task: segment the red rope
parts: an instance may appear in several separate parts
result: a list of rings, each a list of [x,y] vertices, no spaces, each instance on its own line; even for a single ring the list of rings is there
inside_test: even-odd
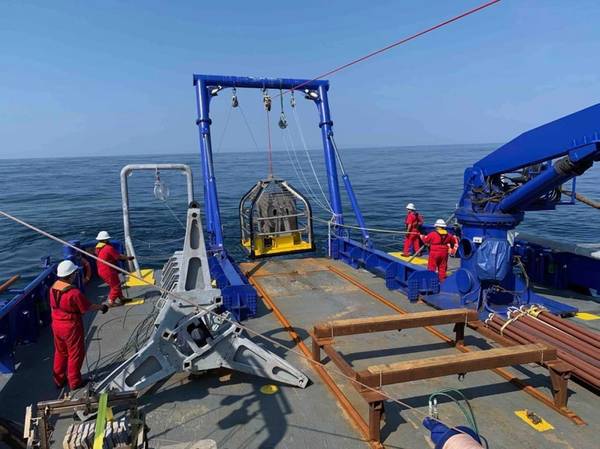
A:
[[[379,54],[410,41],[416,38],[452,23],[486,8],[500,2],[502,0],[493,0],[479,6],[429,28],[409,36],[359,58],[324,73],[310,80],[300,84],[285,92],[290,92],[298,89],[312,82],[334,74],[355,64],[359,63]],[[281,93],[277,95],[282,95]]]
[[[268,161],[269,173],[269,177],[272,177],[273,173],[272,160],[272,147],[271,138],[270,119],[269,112],[270,111],[266,110],[267,123],[268,145]]]

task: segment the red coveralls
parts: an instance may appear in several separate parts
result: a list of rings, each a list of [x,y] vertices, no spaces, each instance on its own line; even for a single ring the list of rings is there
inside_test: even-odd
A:
[[[414,248],[414,252],[418,252],[420,249],[420,240],[418,228],[421,221],[419,216],[417,212],[410,210],[407,214],[405,221],[406,229],[408,233],[405,238],[403,252],[404,255],[410,255],[413,248]]]
[[[435,272],[437,271],[440,282],[445,281],[447,270],[447,264],[450,248],[454,248],[458,243],[456,237],[448,233],[441,234],[436,230],[423,237],[423,242],[429,246],[428,270]]]
[[[53,380],[60,388],[67,380],[70,389],[75,389],[82,383],[81,370],[85,355],[84,334],[82,315],[90,309],[91,305],[89,301],[78,288],[61,280],[57,280],[51,287],[49,295],[55,351],[54,355],[53,372]]]
[[[110,289],[108,298],[111,303],[118,298],[122,298],[121,282],[117,271],[113,268],[98,261],[97,266],[98,275],[106,282]],[[119,253],[112,245],[104,243],[98,243],[96,247],[96,252],[99,259],[105,261],[114,265],[118,265]]]

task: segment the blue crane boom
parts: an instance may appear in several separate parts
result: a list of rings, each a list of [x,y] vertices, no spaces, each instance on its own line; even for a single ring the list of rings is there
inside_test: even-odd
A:
[[[556,313],[571,313],[577,310],[533,293],[523,266],[514,253],[510,233],[524,218],[526,210],[554,210],[557,205],[573,204],[575,185],[574,179],[587,171],[600,157],[600,103],[523,133],[465,170],[463,192],[456,211],[456,217],[460,227],[459,254],[461,258],[461,266],[442,286],[439,294],[431,296],[427,300],[437,306],[445,308],[468,305],[482,311],[498,311],[510,306],[519,306],[532,303],[545,305]],[[570,202],[562,202],[562,185],[573,179],[572,197]]]
[[[584,146],[594,141],[600,140],[600,103],[548,123],[523,133],[497,149],[474,164],[487,176],[505,173],[528,166],[566,155],[571,151],[579,147]]]

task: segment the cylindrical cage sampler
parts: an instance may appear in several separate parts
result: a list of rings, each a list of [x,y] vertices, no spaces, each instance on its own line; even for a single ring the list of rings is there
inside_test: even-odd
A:
[[[307,200],[295,189],[284,180],[272,178],[260,181],[242,197],[239,208],[241,235],[241,244],[251,258],[257,258],[310,251],[314,251],[311,207]]]

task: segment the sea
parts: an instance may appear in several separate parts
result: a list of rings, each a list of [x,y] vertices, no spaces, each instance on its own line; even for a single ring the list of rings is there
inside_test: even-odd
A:
[[[143,163],[184,163],[193,167],[195,198],[202,204],[202,174],[199,154],[150,155],[22,159],[0,159],[0,209],[62,239],[92,241],[100,230],[107,230],[115,239],[124,237],[119,174],[124,165]],[[402,236],[388,231],[403,230],[406,203],[413,201],[428,223],[451,215],[461,194],[464,169],[491,152],[498,145],[443,145],[429,146],[340,149],[345,169],[352,183],[368,228],[382,230],[370,232],[378,247],[386,251],[398,251],[402,244]],[[167,201],[154,198],[155,172],[136,172],[129,177],[131,228],[135,247],[141,267],[160,268],[172,252],[181,248],[186,214],[186,197],[185,178],[179,173],[163,171],[158,176],[170,188]],[[239,262],[246,258],[239,244],[239,222],[238,209],[240,198],[259,180],[267,176],[267,160],[264,152],[218,152],[213,157],[226,246]],[[327,220],[331,217],[322,151],[296,151],[273,152],[273,170],[276,177],[286,179],[308,198],[315,216],[314,226],[318,256],[327,253]],[[21,275],[21,284],[25,284],[41,272],[41,259],[49,255],[55,260],[61,259],[62,245],[21,225],[0,216],[0,282],[16,274]],[[543,237],[567,243],[600,243],[599,211],[582,204],[558,207],[555,211],[528,213],[519,230],[531,232]],[[600,201],[600,170],[593,168],[577,181],[578,192]],[[341,186],[347,224],[355,223],[345,192]]]

